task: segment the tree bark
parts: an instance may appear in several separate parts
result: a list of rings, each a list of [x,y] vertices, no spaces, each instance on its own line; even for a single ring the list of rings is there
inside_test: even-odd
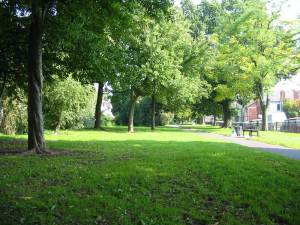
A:
[[[31,21],[30,27],[28,57],[28,149],[37,153],[42,153],[46,152],[45,148],[44,133],[44,126],[42,108],[42,88],[43,84],[42,63],[42,43],[43,27],[45,15],[48,8],[40,6],[33,2],[32,8]]]
[[[216,114],[214,114],[213,117],[213,126],[216,126]]]
[[[135,105],[138,98],[138,96],[134,90],[132,88],[131,93],[131,98],[129,103],[128,120],[128,132],[134,132],[134,123],[133,125],[134,117]]]
[[[155,102],[156,104],[155,99],[155,95],[152,95],[151,111],[151,118],[152,116],[151,125],[151,130],[154,131],[156,126],[155,119],[156,119],[155,116]]]
[[[255,83],[256,87],[256,90],[257,96],[259,100],[260,105],[262,113],[262,130],[264,131],[268,130],[267,112],[267,111],[269,104],[269,97],[270,96],[266,95],[266,100],[264,97],[264,91],[263,87],[262,82],[259,81]]]
[[[222,102],[223,116],[223,123],[222,127],[225,128],[229,127],[230,119],[231,119],[230,104],[230,100],[225,100]]]
[[[262,113],[262,129],[263,131],[267,131],[268,129],[268,124],[267,111],[269,103],[269,98],[267,95],[266,99],[267,98],[265,102],[261,98],[259,99]]]
[[[104,82],[98,82],[98,89],[97,100],[95,112],[95,121],[94,128],[101,128],[101,110],[103,98],[103,92]]]

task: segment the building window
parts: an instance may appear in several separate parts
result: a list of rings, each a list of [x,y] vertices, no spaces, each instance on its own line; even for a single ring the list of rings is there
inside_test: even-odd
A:
[[[277,105],[277,111],[281,111],[281,104],[279,102]]]
[[[285,100],[285,91],[281,90],[283,91],[280,91],[280,100],[283,101]]]

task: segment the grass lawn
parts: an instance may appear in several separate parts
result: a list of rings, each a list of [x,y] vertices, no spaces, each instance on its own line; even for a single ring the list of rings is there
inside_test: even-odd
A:
[[[267,131],[261,131],[259,137],[255,137],[255,140],[261,141],[267,143],[284,146],[287,147],[298,149],[300,149],[300,133],[289,133],[285,132]]]
[[[160,128],[155,132],[151,132],[144,128],[138,128],[136,133],[129,135],[123,127],[108,129],[104,131],[83,130],[79,131],[65,131],[58,135],[46,134],[48,148],[70,150],[74,154],[61,156],[0,155],[0,224],[131,224],[168,224],[172,225],[183,224],[300,224],[300,162],[295,160],[241,146],[205,138],[191,133],[171,128]],[[12,143],[17,147],[24,145],[25,136],[10,137],[0,134],[0,148],[8,148]]]
[[[218,126],[204,125],[183,125],[180,127],[188,129],[196,129],[202,132],[206,132],[219,134],[227,136],[230,136],[232,132],[232,129],[230,128],[222,128]]]
[[[291,148],[300,149],[300,133],[277,132],[275,131],[261,131],[260,130],[258,138],[254,135],[252,139],[263,142],[276,145],[279,145]],[[197,129],[203,132],[208,132],[220,134],[228,136],[232,134],[232,129],[230,128],[222,128],[218,126],[202,125],[187,126],[182,126],[185,128]]]

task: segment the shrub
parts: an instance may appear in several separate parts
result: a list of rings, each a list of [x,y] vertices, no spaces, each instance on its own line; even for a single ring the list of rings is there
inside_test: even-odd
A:
[[[102,115],[101,118],[102,127],[103,126],[113,126],[114,124],[114,118],[110,116],[106,115]]]
[[[285,100],[283,106],[283,110],[286,114],[288,118],[292,118],[295,117],[300,116],[300,100]]]
[[[162,112],[161,114],[160,112],[159,120],[159,124],[163,126],[172,123],[172,122],[174,118],[174,114],[170,112]]]
[[[61,128],[63,129],[78,128],[82,128],[84,125],[84,118],[88,118],[92,116],[94,112],[95,100],[95,89],[90,85],[83,85],[70,76],[63,80],[56,78],[52,83],[45,86],[44,99],[44,105],[45,125],[47,128],[54,129],[57,131]]]
[[[8,134],[23,133],[27,132],[27,99],[23,91],[19,89],[18,89],[13,96],[4,96],[1,101],[2,105],[2,110],[1,126],[1,130],[4,134]]]

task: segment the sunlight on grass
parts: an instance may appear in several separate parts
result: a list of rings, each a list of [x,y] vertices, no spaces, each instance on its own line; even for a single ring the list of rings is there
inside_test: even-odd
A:
[[[258,137],[254,136],[251,139],[259,141],[266,143],[277,145],[279,145],[300,150],[300,133],[277,132],[275,131],[260,131]],[[190,129],[196,129],[202,132],[206,132],[219,134],[227,136],[230,136],[232,132],[232,128],[222,128],[218,126],[204,125],[190,125],[188,126],[182,126],[183,128]]]
[[[192,133],[172,128],[161,128],[152,133],[148,128],[138,128],[135,134],[127,134],[126,128],[118,127],[103,131],[86,130],[74,131],[62,131],[58,136],[50,132],[46,134],[47,145],[52,149],[66,149],[77,154],[61,156],[23,156],[19,155],[9,156],[0,156],[0,207],[1,211],[0,224],[148,224],[267,224],[299,224],[300,180],[300,165],[298,161],[237,145],[202,137]],[[10,136],[0,135],[0,141],[25,139],[27,136]]]

